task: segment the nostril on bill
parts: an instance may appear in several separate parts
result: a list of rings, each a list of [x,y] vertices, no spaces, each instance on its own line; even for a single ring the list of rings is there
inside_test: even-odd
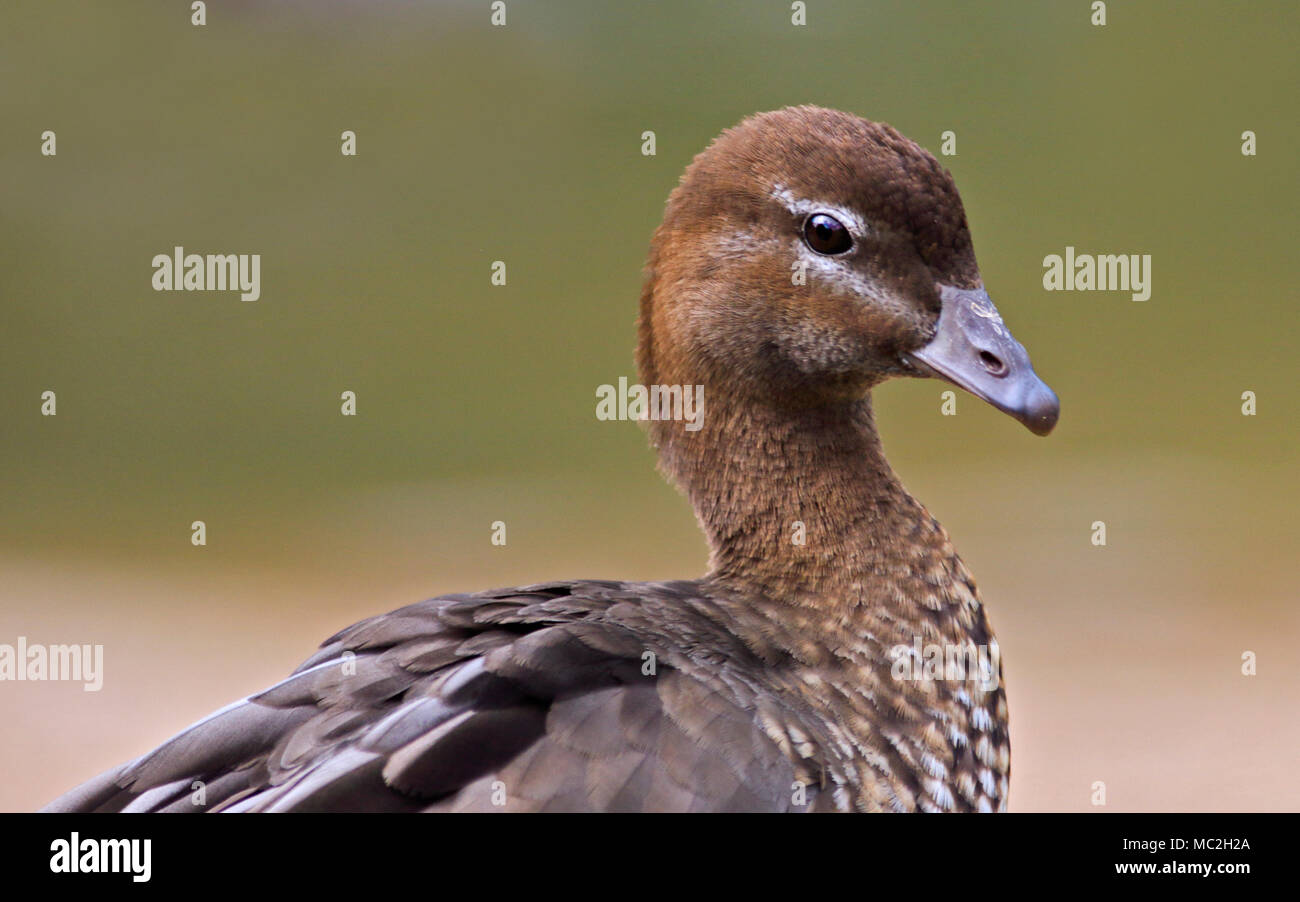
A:
[[[1006,364],[999,358],[993,354],[987,351],[979,351],[979,359],[987,371],[994,376],[1000,376],[1005,374],[1007,370]]]

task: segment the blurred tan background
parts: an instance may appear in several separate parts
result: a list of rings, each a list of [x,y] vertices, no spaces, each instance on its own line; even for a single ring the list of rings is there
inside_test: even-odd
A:
[[[508,3],[507,27],[490,28],[488,2],[210,2],[206,27],[190,26],[189,4],[23,2],[0,11],[0,180],[0,642],[104,644],[103,691],[68,683],[0,683],[0,810],[27,810],[288,672],[325,637],[353,620],[435,594],[568,577],[669,578],[699,575],[706,553],[687,505],[659,477],[637,426],[595,420],[595,386],[633,375],[634,320],[645,246],[681,169],[719,131],[752,112],[808,101],[887,121],[937,154],[943,130],[956,132],[958,155],[943,158],[962,191],[986,285],[1064,406],[1059,430],[1045,441],[963,394],[956,417],[940,417],[938,382],[892,383],[876,393],[885,446],[908,487],[944,522],[979,581],[1003,648],[1012,718],[1014,810],[1300,810],[1300,676],[1295,454],[1298,25],[1295,3],[1111,3],[1106,27],[1089,25],[1089,3],[809,3],[807,27],[791,27],[789,3]],[[262,297],[152,291],[150,259],[178,244],[190,252],[262,254]],[[1117,292],[1045,292],[1042,259],[1068,245],[1089,253],[1152,254],[1154,292],[1145,304]],[[358,392],[358,417],[339,416],[340,391]],[[508,262],[508,286],[489,285],[490,261]],[[342,130],[358,133],[358,157],[340,155]],[[508,546],[489,543],[491,521],[508,523]],[[43,130],[57,132],[57,157],[39,155]],[[1258,157],[1239,153],[1245,129],[1258,132]],[[44,390],[57,391],[58,416],[39,415]],[[207,547],[189,544],[194,519],[207,521]],[[658,156],[641,156],[640,134],[657,132]],[[1109,545],[1090,544],[1092,521],[1106,521]],[[1258,416],[1240,415],[1244,390],[1258,394]],[[1258,676],[1240,675],[1244,650],[1258,655]],[[1089,804],[1096,780],[1107,785],[1105,809]]]

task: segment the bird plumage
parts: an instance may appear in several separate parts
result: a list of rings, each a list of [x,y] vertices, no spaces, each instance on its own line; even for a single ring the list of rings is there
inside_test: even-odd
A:
[[[982,735],[1001,746],[1006,736],[959,723],[972,792],[951,800],[933,792],[917,764],[925,759],[953,761],[948,736],[936,736],[931,750],[911,728],[925,706],[899,697],[874,716],[892,726],[855,739],[825,716],[837,690],[833,677],[809,693],[809,673],[796,657],[808,647],[792,631],[771,629],[771,612],[704,582],[628,583],[585,581],[435,598],[360,622],[336,635],[283,682],[212,715],[152,751],[64,796],[50,810],[125,811],[451,811],[834,810],[874,805],[893,810],[927,807],[974,810],[995,805],[999,793],[979,789],[979,763],[971,756]],[[863,763],[874,777],[867,792]]]
[[[698,431],[671,419],[647,422],[663,470],[691,500],[711,548],[710,572],[699,580],[650,583],[575,581],[436,598],[362,621],[332,637],[288,679],[187,729],[157,749],[68,793],[49,809],[99,811],[652,811],[978,811],[1005,808],[1010,758],[1000,653],[971,577],[939,523],[905,490],[886,460],[874,423],[869,390],[891,376],[941,375],[1007,411],[1042,435],[1054,425],[1058,406],[984,293],[959,197],[949,175],[929,154],[891,128],[834,111],[800,107],[746,119],[697,157],[672,195],[652,246],[640,310],[638,360],[643,383],[705,386],[705,419]]]

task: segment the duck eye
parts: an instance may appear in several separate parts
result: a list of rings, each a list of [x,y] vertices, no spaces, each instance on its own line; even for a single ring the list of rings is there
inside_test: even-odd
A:
[[[838,220],[831,216],[823,213],[812,214],[806,221],[803,230],[804,240],[813,251],[825,255],[835,255],[844,253],[852,247],[853,241],[848,229]]]

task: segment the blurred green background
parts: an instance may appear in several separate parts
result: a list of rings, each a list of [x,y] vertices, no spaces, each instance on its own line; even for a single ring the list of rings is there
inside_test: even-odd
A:
[[[1297,655],[1295,419],[1298,25],[1295,3],[1110,3],[1106,27],[1091,26],[1089,3],[809,2],[807,26],[792,27],[788,2],[630,3],[507,1],[507,26],[490,27],[488,2],[216,2],[193,28],[188,3],[8,2],[0,14],[0,89],[6,122],[0,147],[0,641],[104,643],[107,675],[100,694],[65,684],[0,684],[1,770],[31,775],[0,787],[0,808],[29,808],[293,668],[325,635],[353,620],[432,594],[564,577],[668,578],[702,573],[706,554],[687,504],[660,480],[637,426],[595,420],[595,386],[633,375],[634,320],[646,245],[682,168],[719,132],[750,113],[808,101],[887,121],[937,154],[942,131],[956,132],[958,155],[943,158],[961,189],[987,288],[1064,406],[1058,431],[1044,441],[965,395],[955,417],[940,417],[938,382],[891,383],[876,393],[882,432],[896,470],[947,527],[978,578],[1007,659],[1013,738],[1012,809],[1091,810],[1092,782],[1107,782],[1110,809],[1300,809]],[[1152,254],[1152,299],[1135,304],[1125,292],[1045,292],[1042,259],[1069,245],[1084,253]],[[178,245],[190,252],[262,254],[262,294],[153,292],[151,258]],[[358,417],[339,415],[341,391],[358,393]],[[1259,676],[1240,676],[1242,651],[1260,655]],[[207,522],[208,546],[191,547],[189,524]],[[1090,545],[1092,521],[1108,523],[1108,547]],[[340,155],[341,131],[357,132],[358,156]],[[489,284],[491,261],[508,263],[508,285]],[[39,415],[44,390],[57,391],[58,416]],[[507,522],[508,546],[489,544],[493,520]],[[57,132],[57,157],[39,154],[44,130]],[[1258,133],[1258,156],[1240,154],[1245,129]],[[657,156],[640,154],[642,131],[657,132]],[[1241,416],[1244,390],[1258,394],[1258,416]]]

